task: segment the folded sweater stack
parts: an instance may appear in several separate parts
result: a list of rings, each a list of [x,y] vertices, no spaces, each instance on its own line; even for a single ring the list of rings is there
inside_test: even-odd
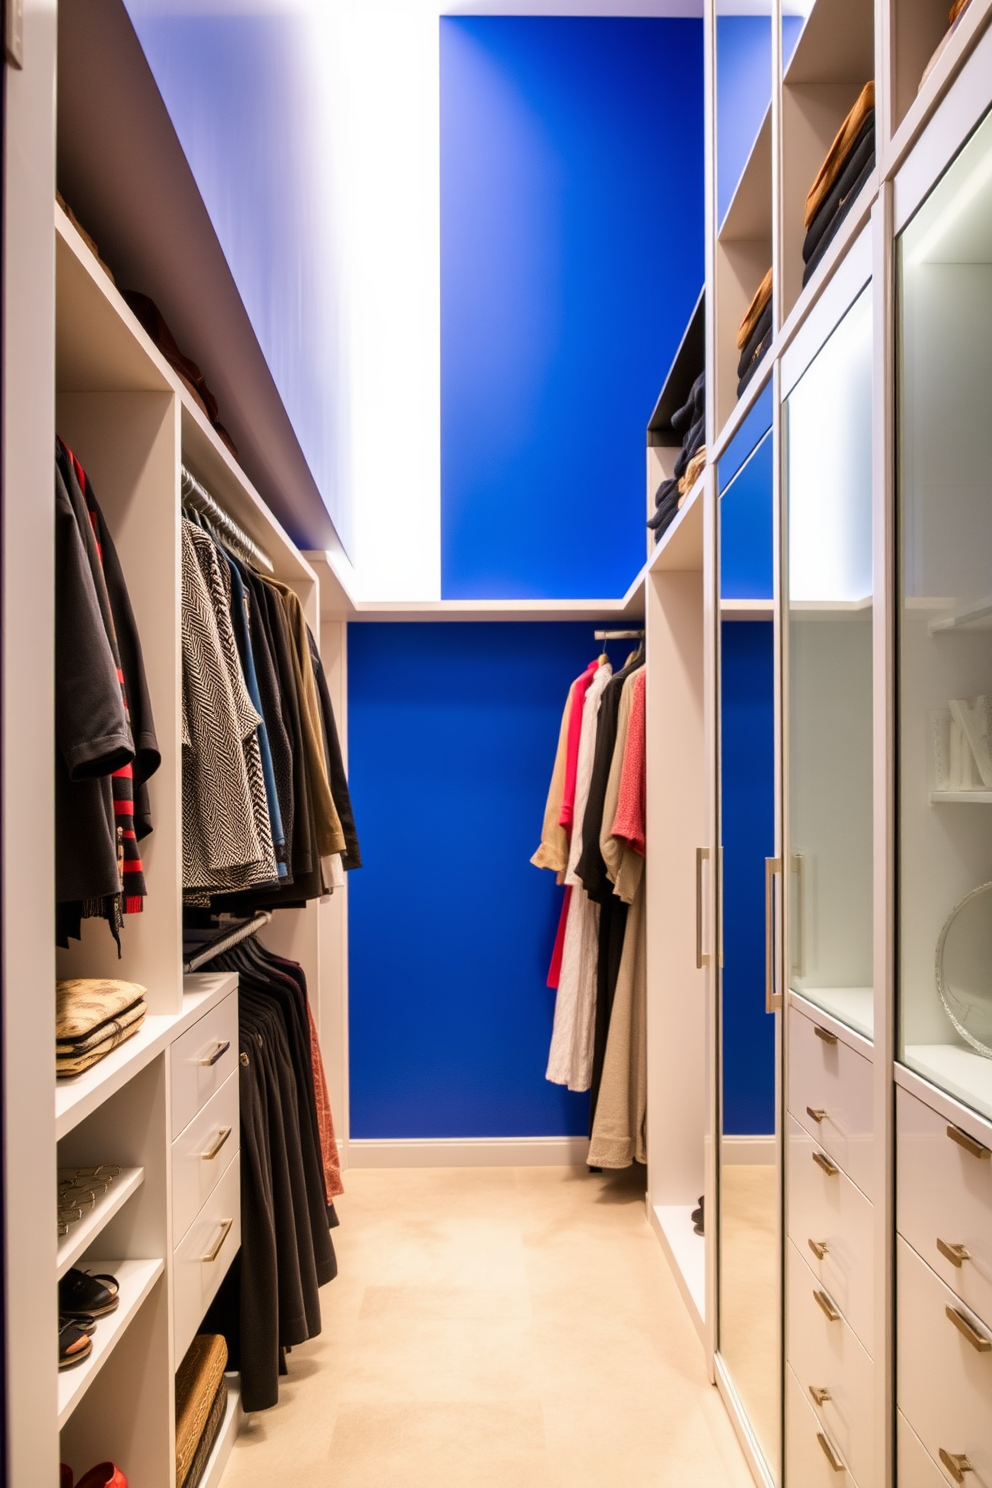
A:
[[[57,1078],[65,1078],[79,1074],[101,1060],[114,1049],[138,1032],[146,1015],[146,989],[138,984],[115,979],[79,978],[56,983],[56,1034]]]
[[[195,1337],[180,1365],[175,1380],[176,1446],[176,1488],[198,1488],[224,1420],[227,1403],[227,1386],[224,1373],[228,1360],[227,1345],[224,1336],[201,1334]]]
[[[649,528],[655,531],[659,540],[674,518],[705,463],[705,373],[701,373],[694,383],[685,404],[672,415],[671,428],[683,436],[682,448],[674,469],[673,477],[662,482],[655,495],[655,512],[648,522]]]
[[[824,256],[829,245],[875,166],[875,128],[874,83],[869,81],[864,87],[837,134],[807,196],[804,221],[807,230],[803,248],[804,270],[803,281],[805,285]]]
[[[738,365],[738,397],[740,397],[754,376],[761,361],[769,349],[772,339],[772,300],[773,276],[770,268],[762,280],[743,318],[738,331],[737,344],[740,354]]]

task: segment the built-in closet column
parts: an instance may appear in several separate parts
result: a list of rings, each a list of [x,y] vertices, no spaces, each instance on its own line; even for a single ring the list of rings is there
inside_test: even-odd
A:
[[[320,981],[315,1006],[338,1143],[347,1143],[349,1132],[348,1059],[347,1030],[348,1004],[348,882],[351,874],[345,874],[345,885],[318,906],[320,950]],[[338,731],[344,764],[348,771],[347,658],[347,626],[346,622],[324,619],[320,634],[321,655]]]
[[[646,578],[647,712],[647,836],[652,845],[646,880],[648,1047],[648,1200],[650,1217],[674,1263],[675,1273],[700,1333],[706,1337],[708,1285],[704,1241],[693,1233],[690,1215],[704,1192],[711,1149],[708,997],[710,989],[706,958],[713,962],[716,925],[712,911],[715,862],[711,829],[712,776],[708,766],[707,740],[705,604],[701,500],[690,514],[692,534],[683,525],[659,554]]]
[[[148,1012],[175,1014],[181,1010],[182,881],[181,738],[181,580],[178,501],[180,446],[179,402],[171,392],[118,391],[58,392],[56,429],[88,473],[120,558],[140,635],[162,764],[149,783],[153,831],[140,845],[148,893],[142,914],[126,917],[120,961],[104,920],[84,920],[82,942],[59,955],[61,976],[116,975],[148,988]]]
[[[54,425],[54,247],[52,225],[55,147],[54,114],[56,12],[49,0],[22,0],[23,69],[7,67],[4,85],[3,250],[2,604],[4,648],[2,682],[3,867],[2,874],[5,1299],[6,1482],[47,1488],[58,1481],[58,1440],[55,1432],[57,1304],[53,1282],[56,1260],[54,1057],[53,838],[54,707],[51,659],[54,653],[54,511],[52,502]]]

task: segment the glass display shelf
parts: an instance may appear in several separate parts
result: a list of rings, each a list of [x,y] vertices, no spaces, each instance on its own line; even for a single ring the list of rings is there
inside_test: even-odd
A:
[[[987,117],[933,189],[897,241],[898,497],[898,1049],[900,1061],[955,1098],[992,1117],[992,886],[992,819],[984,808],[992,804],[992,442],[992,118]]]
[[[873,1038],[873,951],[872,636],[873,614],[872,531],[872,303],[869,285],[844,315],[787,398],[785,406],[786,462],[785,563],[786,673],[785,746],[787,815],[786,892],[787,975],[791,989],[867,1038]]]

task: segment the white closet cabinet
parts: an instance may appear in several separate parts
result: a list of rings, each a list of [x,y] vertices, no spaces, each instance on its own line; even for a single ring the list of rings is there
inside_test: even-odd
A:
[[[4,188],[3,593],[3,970],[8,1482],[54,1488],[61,1459],[80,1475],[102,1459],[119,1462],[132,1488],[170,1488],[175,1479],[174,1373],[241,1243],[237,977],[183,974],[182,933],[180,471],[185,463],[273,561],[275,574],[298,592],[314,634],[320,634],[318,579],[148,338],[78,232],[55,203],[55,7],[24,0],[22,69],[7,67]],[[85,921],[82,940],[55,954],[53,914],[54,621],[53,458],[58,431],[89,473],[120,555],[141,639],[163,765],[150,781],[154,833],[141,845],[148,892],[143,914],[125,919],[122,959],[104,922]],[[57,976],[119,975],[147,987],[148,1015],[139,1033],[81,1076],[55,1082],[54,987]],[[60,1374],[57,1367],[57,1280],[74,1264],[115,1273],[120,1282],[120,1307],[96,1326],[91,1354],[82,1366]],[[122,1173],[84,1218],[60,1238],[56,1221],[56,1167],[116,1163]],[[312,988],[319,989],[319,911],[314,905],[275,917],[269,942],[302,962]],[[237,1378],[231,1375],[227,1416],[203,1483],[216,1488],[240,1420]]]

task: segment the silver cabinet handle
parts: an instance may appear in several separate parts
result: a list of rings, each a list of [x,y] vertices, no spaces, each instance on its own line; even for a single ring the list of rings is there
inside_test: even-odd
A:
[[[220,1130],[214,1144],[207,1150],[200,1154],[202,1160],[209,1161],[214,1161],[228,1140],[231,1134],[232,1128],[228,1127]]]
[[[703,862],[710,858],[710,849],[706,847],[696,847],[695,883],[696,895],[696,969],[702,969],[708,966],[710,962],[710,953],[704,953],[702,944],[703,938]]]
[[[805,858],[802,853],[793,853],[790,857],[790,870],[796,881],[796,928],[794,944],[795,955],[791,962],[792,970],[800,980],[806,976],[806,911]]]
[[[948,1137],[977,1159],[981,1160],[990,1158],[990,1149],[979,1142],[964,1131],[953,1125],[948,1125],[945,1130]]]
[[[233,1219],[225,1219],[220,1222],[221,1227],[219,1237],[212,1249],[200,1257],[202,1263],[211,1263],[216,1261],[233,1226]]]
[[[781,870],[781,859],[777,857],[765,858],[765,1013],[773,1013],[781,1007],[781,996],[776,991],[775,983],[774,950],[774,878]]]
[[[983,1353],[992,1352],[992,1341],[976,1329],[960,1311],[948,1305],[945,1309],[945,1315],[977,1352]]]
[[[950,1473],[955,1482],[963,1484],[965,1474],[974,1470],[966,1455],[950,1453],[941,1447],[939,1451],[940,1460]]]
[[[220,1060],[230,1047],[230,1040],[218,1042],[212,1054],[203,1058],[198,1061],[199,1065],[205,1067],[210,1067],[215,1065]]]
[[[817,1289],[813,1293],[814,1298],[821,1310],[831,1323],[840,1319],[840,1313],[830,1297],[824,1291]]]
[[[818,1431],[817,1440],[833,1471],[838,1472],[845,1472],[845,1465],[834,1447],[824,1433]]]

